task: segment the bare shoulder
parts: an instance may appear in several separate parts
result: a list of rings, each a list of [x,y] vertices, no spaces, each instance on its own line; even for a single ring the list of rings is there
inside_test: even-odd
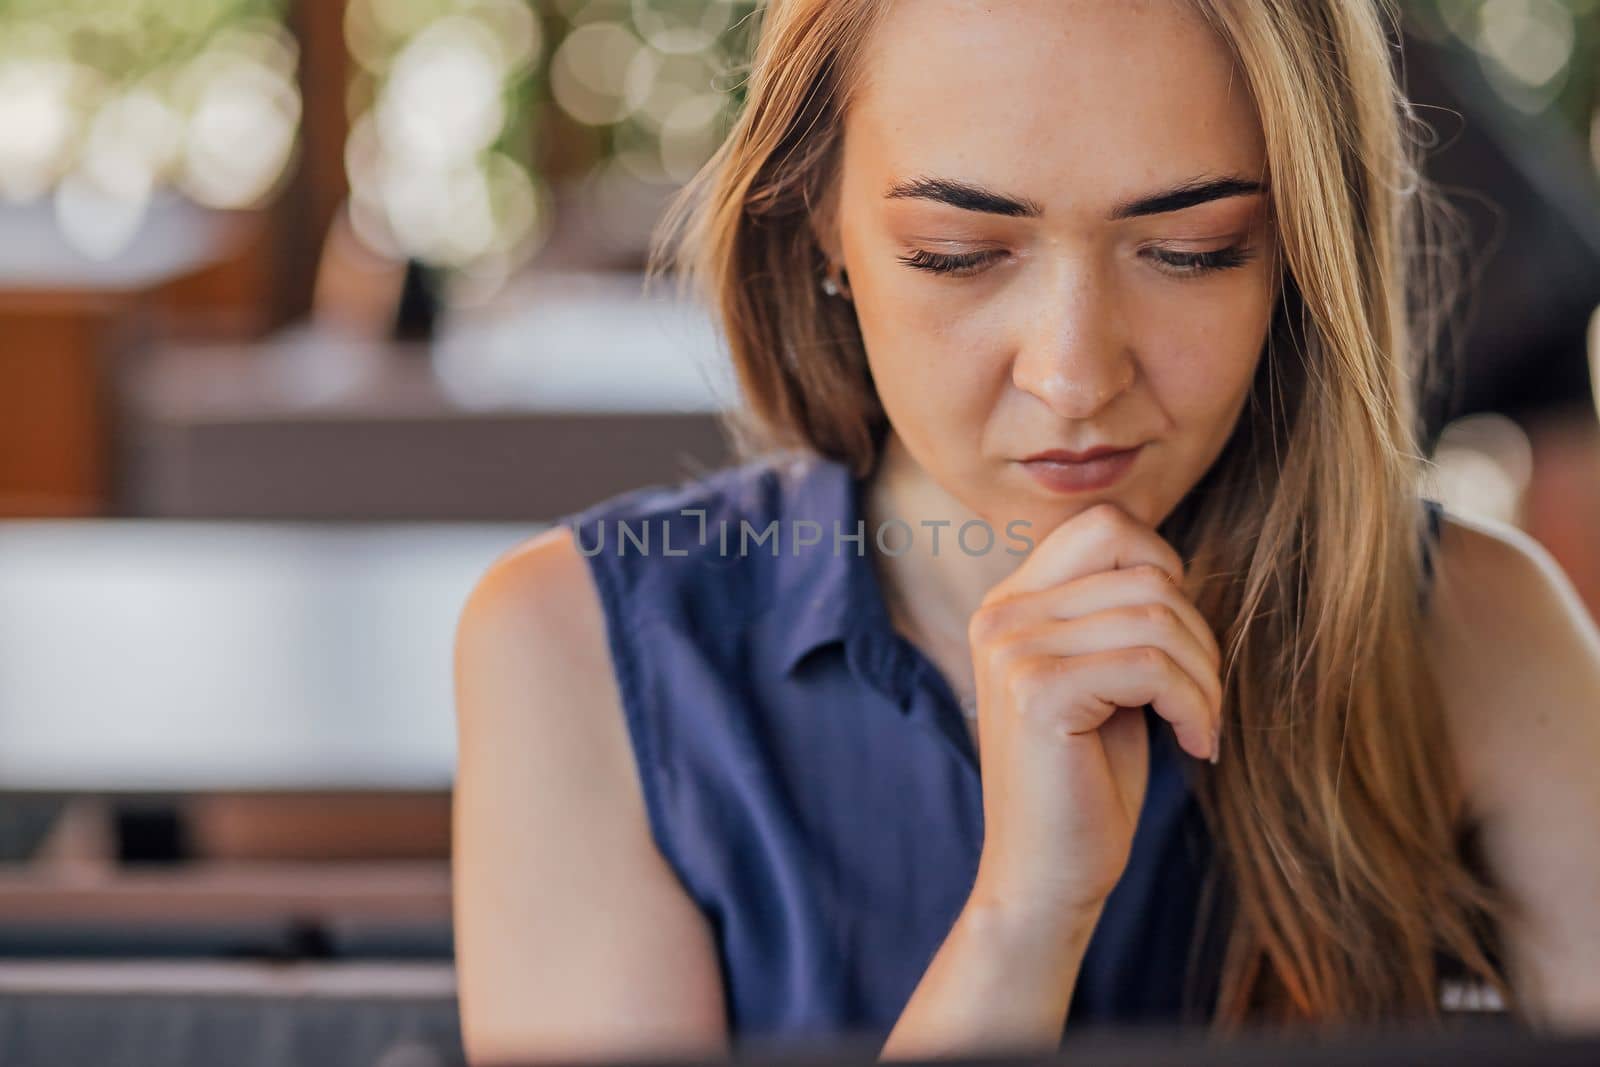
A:
[[[701,914],[655,846],[609,652],[605,618],[597,589],[567,527],[555,526],[502,556],[480,577],[461,613],[456,630],[455,671],[458,759],[454,807],[456,940],[463,1036],[472,1059],[531,1059],[539,1056],[640,1053],[667,1046],[720,1047],[723,1032],[721,987],[710,933]]]
[[[1566,575],[1545,548],[1526,533],[1504,523],[1446,512],[1441,528],[1427,632],[1446,697],[1445,703],[1472,788],[1484,803],[1503,803],[1506,791],[1524,792],[1527,775],[1556,766],[1572,743],[1589,744],[1591,755],[1600,755],[1600,631]]]
[[[1499,523],[1448,515],[1442,525],[1428,636],[1442,688],[1452,742],[1462,767],[1470,818],[1476,824],[1488,875],[1507,893],[1514,910],[1505,932],[1510,975],[1528,1017],[1550,1025],[1600,1026],[1600,981],[1591,962],[1600,956],[1600,914],[1593,905],[1600,881],[1600,777],[1593,772],[1600,763],[1600,632],[1567,576],[1544,548],[1523,532]]]
[[[465,643],[480,646],[509,642],[518,649],[514,660],[535,671],[541,662],[561,663],[574,669],[562,674],[580,674],[584,668],[601,668],[609,666],[605,645],[605,624],[598,594],[569,529],[558,525],[534,536],[499,557],[477,581],[462,612],[457,628],[457,652]],[[476,646],[468,651],[482,652],[490,649]],[[559,685],[561,678],[543,680]]]
[[[605,622],[598,594],[568,529],[556,525],[500,556],[477,581],[459,617],[455,637],[456,713],[462,760],[468,760],[485,745],[539,743],[528,758],[541,759],[540,753],[561,752],[563,765],[579,759],[612,791],[632,787],[620,702],[606,645]]]

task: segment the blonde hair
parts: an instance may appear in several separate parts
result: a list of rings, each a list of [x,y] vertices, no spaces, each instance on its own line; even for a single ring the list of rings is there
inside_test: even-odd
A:
[[[1214,1025],[1340,1023],[1437,1017],[1443,964],[1488,984],[1516,1011],[1495,942],[1510,906],[1475,863],[1438,687],[1422,649],[1421,451],[1415,393],[1448,288],[1439,253],[1450,215],[1419,175],[1414,115],[1398,84],[1388,32],[1397,16],[1382,0],[1192,0],[1232,51],[1260,115],[1283,273],[1268,341],[1246,409],[1221,457],[1162,527],[1190,565],[1189,593],[1224,645],[1224,755],[1195,782],[1231,892]],[[809,221],[837,176],[837,154],[859,55],[889,0],[774,0],[766,6],[742,109],[720,149],[673,204],[657,234],[650,275],[671,268],[719,313],[745,403],[730,424],[741,452],[801,446],[868,474],[885,425],[851,304],[819,297],[825,261]]]

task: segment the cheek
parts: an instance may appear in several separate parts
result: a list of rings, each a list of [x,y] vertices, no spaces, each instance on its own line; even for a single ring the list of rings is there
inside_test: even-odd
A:
[[[973,299],[962,286],[940,284],[939,279],[915,271],[897,262],[898,247],[876,217],[864,212],[850,212],[853,201],[845,206],[853,220],[843,239],[851,267],[850,277],[857,319],[877,389],[892,418],[901,413],[908,419],[937,417],[960,425],[994,402],[994,375],[1006,373],[1005,335],[1006,315],[999,302]]]
[[[1248,391],[1257,360],[1257,350],[1226,347],[1212,347],[1190,343],[1168,348],[1143,363],[1152,390],[1169,416],[1181,427],[1195,429],[1231,414]]]
[[[982,418],[993,403],[997,380],[1004,381],[1007,361],[1004,346],[996,340],[1003,334],[989,325],[985,313],[970,307],[932,304],[917,294],[919,286],[874,284],[867,294],[857,290],[857,316],[877,389],[892,419],[939,419],[951,427]]]
[[[1148,316],[1149,327],[1139,346],[1144,355],[1143,366],[1164,409],[1181,425],[1187,423],[1192,427],[1231,415],[1248,392],[1262,352],[1270,312],[1253,293],[1245,293],[1235,300],[1198,301],[1181,309],[1181,313]]]

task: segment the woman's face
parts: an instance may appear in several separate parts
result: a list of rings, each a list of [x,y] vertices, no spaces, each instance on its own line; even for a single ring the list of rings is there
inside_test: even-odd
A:
[[[818,226],[824,248],[845,268],[876,386],[896,434],[927,475],[1000,532],[1013,519],[1027,519],[1036,538],[1092,503],[1112,499],[1152,525],[1164,518],[1218,456],[1245,404],[1276,294],[1263,141],[1253,104],[1224,44],[1182,0],[900,0],[867,46],[861,89],[846,118],[840,178]],[[1108,487],[1074,488],[1046,485],[1021,461],[1043,450],[1142,445],[1129,467]]]

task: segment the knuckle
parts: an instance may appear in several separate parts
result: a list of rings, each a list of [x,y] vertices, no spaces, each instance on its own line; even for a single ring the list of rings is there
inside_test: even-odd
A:
[[[1159,601],[1140,605],[1138,609],[1142,621],[1158,628],[1169,629],[1175,624],[1179,623],[1176,611],[1168,604]]]
[[[1031,656],[1017,660],[1008,673],[1006,686],[1014,708],[1021,712],[1026,712],[1036,704],[1057,675],[1058,658],[1049,656]]]
[[[1172,583],[1169,573],[1158,565],[1149,563],[1140,563],[1129,569],[1130,574],[1137,578],[1143,584],[1147,584],[1151,587],[1151,591],[1157,593],[1170,587]]]
[[[1122,529],[1124,518],[1120,509],[1111,503],[1103,501],[1094,505],[1084,513],[1086,522],[1098,533],[1104,535],[1115,534]]]
[[[1014,669],[1019,660],[1023,659],[1024,647],[1022,640],[1015,636],[1002,636],[994,639],[984,646],[987,661],[993,669],[1004,672]]]
[[[968,641],[975,646],[985,644],[994,640],[1004,631],[1009,614],[1002,601],[981,605],[971,616],[968,623]]]
[[[1145,645],[1130,649],[1127,654],[1136,670],[1153,675],[1161,675],[1166,673],[1171,661],[1164,651],[1156,647]]]

